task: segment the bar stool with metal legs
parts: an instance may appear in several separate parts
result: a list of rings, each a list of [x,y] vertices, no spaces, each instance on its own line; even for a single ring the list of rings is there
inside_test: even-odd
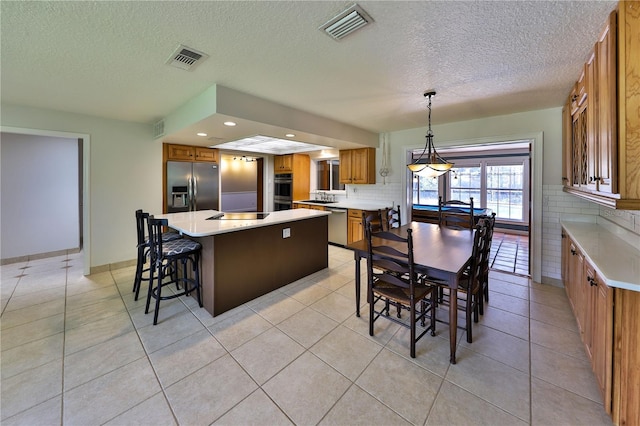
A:
[[[138,301],[139,292],[142,281],[149,281],[148,273],[149,269],[144,266],[149,253],[149,242],[146,234],[148,227],[147,221],[149,216],[149,214],[140,209],[135,212],[136,216],[137,240],[137,259],[136,270],[134,278],[133,292],[135,292],[135,300]],[[173,232],[166,232],[161,235],[164,242],[181,238],[180,234]]]
[[[149,237],[150,259],[149,285],[145,311],[145,314],[149,312],[151,298],[155,298],[154,325],[156,325],[160,306],[160,301],[188,295],[195,291],[199,305],[203,306],[201,297],[200,280],[200,267],[201,243],[185,238],[165,242],[162,238],[162,229],[168,225],[167,219],[155,219],[150,215],[148,219]],[[161,292],[163,287],[172,283],[183,284],[180,292],[163,296]],[[190,276],[187,266],[190,262],[192,275]],[[182,274],[179,270],[179,263],[182,264]],[[165,282],[166,276],[171,278]]]

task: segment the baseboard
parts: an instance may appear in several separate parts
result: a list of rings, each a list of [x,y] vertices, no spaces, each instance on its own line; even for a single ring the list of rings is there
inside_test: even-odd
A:
[[[564,288],[564,285],[561,279],[560,279],[549,277],[542,276],[541,279],[541,284],[551,285],[556,287],[563,288]]]
[[[81,252],[81,248],[77,247],[79,248],[66,249],[48,252],[27,255],[0,259],[0,265],[6,265],[15,263],[26,262],[33,260],[37,260],[49,258],[54,257],[63,256],[71,254],[76,254]]]

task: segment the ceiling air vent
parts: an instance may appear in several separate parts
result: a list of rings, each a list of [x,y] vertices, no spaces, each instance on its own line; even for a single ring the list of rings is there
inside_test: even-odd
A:
[[[156,139],[160,137],[164,136],[164,120],[161,120],[153,124],[153,138]]]
[[[358,29],[374,21],[359,5],[355,4],[350,7],[320,27],[325,33],[336,40],[340,40]]]
[[[193,69],[209,56],[204,53],[180,44],[166,62],[165,64],[188,71],[194,70]]]

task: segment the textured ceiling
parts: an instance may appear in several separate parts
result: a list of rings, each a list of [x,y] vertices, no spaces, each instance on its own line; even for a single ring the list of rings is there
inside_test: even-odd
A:
[[[220,1],[156,2],[152,1],[76,2],[1,1],[1,94],[3,103],[40,107],[150,124],[166,116],[209,87],[218,84],[294,108],[339,121],[377,133],[426,126],[426,103],[421,94],[432,87],[439,92],[433,102],[434,124],[551,107],[561,106],[616,1],[499,1],[451,2],[359,1],[375,22],[336,42],[317,28],[353,3],[340,1]],[[180,43],[211,55],[191,73],[164,65],[165,61]]]

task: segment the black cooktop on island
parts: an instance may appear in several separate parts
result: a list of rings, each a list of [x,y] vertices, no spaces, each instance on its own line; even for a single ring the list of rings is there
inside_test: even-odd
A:
[[[206,220],[260,220],[265,218],[270,214],[263,212],[239,212],[233,213],[220,213],[210,217]]]

